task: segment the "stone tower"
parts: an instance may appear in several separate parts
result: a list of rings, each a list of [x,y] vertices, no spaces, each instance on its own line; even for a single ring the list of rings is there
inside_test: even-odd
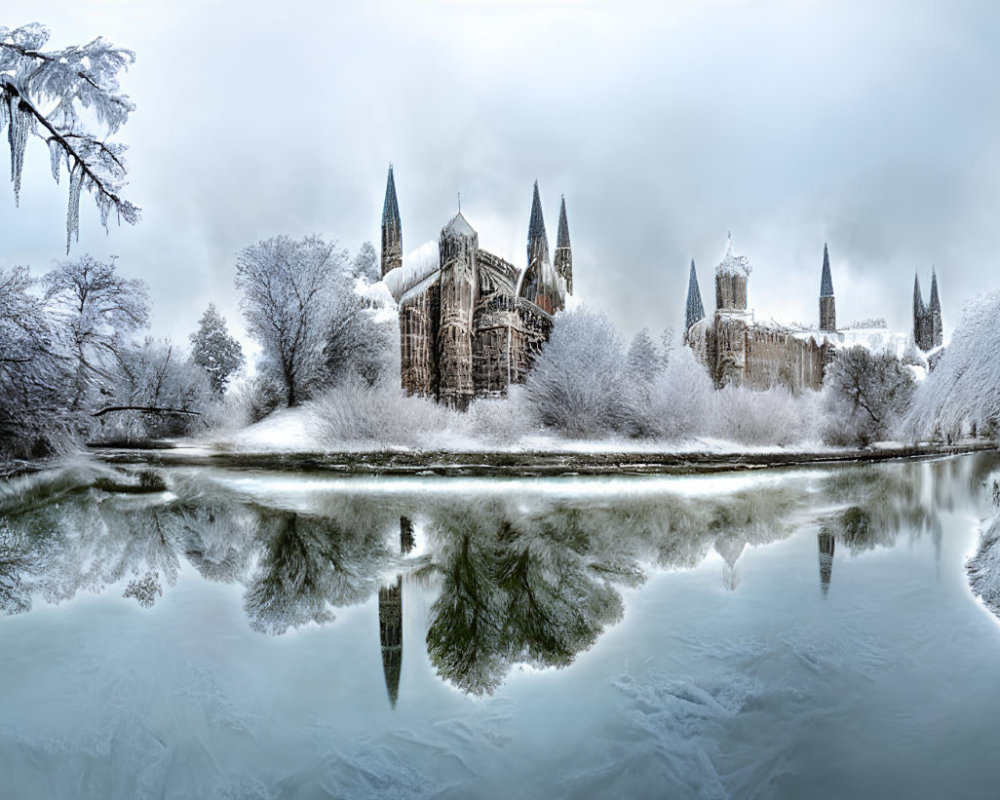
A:
[[[686,305],[685,328],[685,332],[689,329],[696,323],[705,317],[705,314],[696,273],[695,261],[692,258],[690,269],[689,282]]]
[[[564,299],[558,276],[549,259],[549,252],[537,181],[534,185],[533,198],[528,230],[527,251],[528,262],[520,282],[519,296],[533,303],[551,316],[564,307]]]
[[[827,245],[824,244],[823,260],[819,305],[820,331],[836,332],[836,314],[834,293]]]
[[[554,266],[557,274],[563,279],[567,294],[572,295],[573,274],[572,267],[572,254],[567,220],[565,198],[562,197],[561,202],[556,249],[554,255]]]
[[[930,304],[928,312],[929,337],[931,341],[932,347],[940,347],[943,343],[943,332],[941,311],[936,274],[936,270],[932,269],[932,279],[930,297]]]
[[[936,276],[936,271],[932,271],[932,280],[929,306],[924,304],[920,288],[918,276],[915,276],[913,303],[913,336],[915,344],[924,352],[943,345],[943,329],[940,304]]]
[[[381,233],[381,273],[383,277],[391,270],[402,265],[402,240],[401,227],[392,164],[389,164],[388,176],[383,211]]]
[[[441,231],[439,243],[440,281],[440,314],[437,335],[438,367],[438,401],[460,410],[466,410],[474,395],[472,334],[473,328],[473,314],[477,293],[476,253],[478,249],[478,235],[460,212]]]
[[[929,349],[925,332],[925,327],[926,311],[922,296],[918,275],[915,275],[913,295],[913,336],[914,342],[920,349],[925,350]]]
[[[532,205],[530,215],[527,245],[527,265],[530,267],[536,259],[540,261],[549,261],[549,251],[546,231],[541,206],[537,179],[534,184]]]
[[[728,237],[725,255],[716,269],[716,305],[717,311],[747,311],[747,281],[750,270],[749,260],[744,256],[734,254],[732,250],[732,238],[730,233]]]

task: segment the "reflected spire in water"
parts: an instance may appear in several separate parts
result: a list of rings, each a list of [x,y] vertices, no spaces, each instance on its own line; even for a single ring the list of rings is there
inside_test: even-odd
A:
[[[402,575],[397,575],[395,584],[378,590],[379,603],[379,624],[382,661],[387,691],[391,706],[395,708],[398,698],[402,659],[402,597],[401,593]]]
[[[830,584],[832,575],[832,569],[835,546],[835,539],[834,535],[824,528],[818,535],[819,569],[821,585],[824,596],[828,594]]]
[[[380,639],[383,668],[387,691],[391,706],[395,708],[398,698],[402,660],[402,574],[397,574],[395,584],[379,588],[379,619]],[[400,516],[400,555],[407,555],[414,547],[414,531],[412,521],[407,516]]]
[[[714,543],[714,548],[725,561],[723,569],[723,585],[731,591],[735,591],[739,583],[739,573],[737,569],[738,562],[747,545],[746,540],[740,537],[719,536]]]

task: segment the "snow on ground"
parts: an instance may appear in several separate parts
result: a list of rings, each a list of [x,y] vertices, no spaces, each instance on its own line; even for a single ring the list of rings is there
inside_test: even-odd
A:
[[[370,451],[437,451],[460,452],[556,452],[590,454],[619,453],[675,453],[756,454],[797,452],[834,452],[845,449],[826,446],[818,442],[802,442],[790,447],[771,445],[745,445],[715,438],[696,438],[682,442],[611,437],[602,439],[569,439],[540,431],[524,435],[512,441],[502,443],[479,437],[467,431],[449,429],[415,434],[413,445],[367,440],[323,442],[317,434],[322,422],[316,410],[307,407],[278,411],[264,420],[235,433],[208,439],[201,443],[213,449],[241,453],[300,453]]]

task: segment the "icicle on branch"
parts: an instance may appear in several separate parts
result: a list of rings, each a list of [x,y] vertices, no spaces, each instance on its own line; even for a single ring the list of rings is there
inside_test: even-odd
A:
[[[47,142],[53,179],[58,183],[64,162],[69,176],[69,194],[67,212],[67,254],[74,235],[79,236],[79,196],[84,190],[93,196],[104,228],[113,210],[118,220],[133,224],[140,218],[140,209],[121,196],[126,183],[125,146],[108,140],[124,124],[135,105],[119,89],[118,74],[134,62],[134,53],[97,38],[90,43],[52,51],[41,50],[49,38],[49,30],[36,22],[16,29],[0,27],[0,134],[6,126],[15,201],[19,202],[25,147],[32,134]],[[95,118],[101,130],[89,130],[79,116],[82,108]]]

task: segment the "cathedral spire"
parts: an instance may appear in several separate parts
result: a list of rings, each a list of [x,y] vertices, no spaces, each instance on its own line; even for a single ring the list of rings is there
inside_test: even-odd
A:
[[[383,277],[391,270],[402,265],[402,241],[401,226],[392,164],[390,163],[388,173],[381,228],[382,236],[381,273]]]
[[[819,305],[820,330],[831,332],[836,331],[836,321],[835,302],[829,258],[828,247],[825,242],[824,246]]]
[[[915,274],[913,296],[913,336],[914,342],[918,348],[925,351],[930,349],[928,337],[927,314],[927,310],[922,298],[922,294],[919,282],[919,276]]]
[[[568,294],[572,294],[572,255],[566,210],[565,199],[563,195],[561,202],[556,248],[554,256],[554,266],[557,273],[563,280]]]
[[[549,257],[548,243],[541,206],[538,184],[537,179],[534,184],[533,197],[529,223],[527,250],[527,263],[529,267],[536,257],[541,261],[547,261]]]
[[[929,336],[932,347],[940,347],[943,343],[943,328],[940,303],[936,275],[936,271],[932,268],[932,279],[930,297],[930,304],[928,310],[928,323],[930,330]]]
[[[820,297],[834,296],[828,249],[826,242],[824,246]]]
[[[685,325],[685,332],[689,329],[696,323],[704,318],[705,314],[699,287],[694,259],[692,259],[690,267],[689,282],[687,295]]]

